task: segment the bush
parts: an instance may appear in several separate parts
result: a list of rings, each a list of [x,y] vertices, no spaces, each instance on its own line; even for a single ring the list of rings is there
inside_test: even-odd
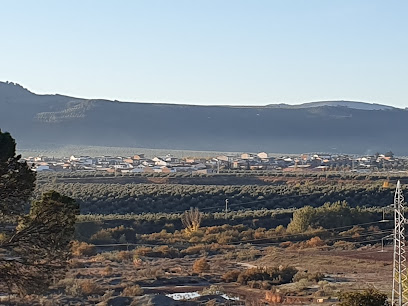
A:
[[[220,295],[224,293],[224,289],[222,287],[215,285],[211,285],[210,287],[206,288],[205,288],[201,291],[201,295],[203,296],[208,295]]]
[[[133,265],[136,267],[140,267],[142,264],[143,263],[141,259],[136,255],[134,255],[133,260]]]
[[[325,246],[326,244],[320,237],[316,236],[312,238],[311,239],[306,241],[306,247],[314,248],[315,247],[321,246]]]
[[[134,251],[135,255],[140,256],[151,256],[152,252],[153,254],[153,249],[150,247],[142,247],[138,248]]]
[[[222,279],[225,280],[223,281],[228,283],[231,282],[236,282],[240,273],[242,273],[238,270],[232,270],[228,271],[222,275]]]
[[[201,244],[197,245],[191,246],[181,251],[182,254],[187,255],[197,255],[202,253],[207,250],[207,246],[203,244]]]
[[[344,306],[357,306],[361,305],[368,306],[379,306],[390,305],[387,301],[387,295],[382,293],[377,290],[372,289],[368,289],[363,292],[346,292],[340,293],[339,298],[341,302],[339,305]]]
[[[121,295],[124,296],[138,296],[143,295],[144,292],[142,288],[138,285],[133,285],[135,286],[131,286],[124,288]]]
[[[117,255],[119,261],[121,261],[128,262],[133,260],[133,253],[129,251],[120,251]]]
[[[267,267],[265,268],[254,268],[248,269],[240,273],[237,279],[238,282],[245,285],[252,281],[271,281],[271,284],[276,285],[284,284],[292,282],[294,275],[298,272],[295,268],[291,267]]]
[[[205,257],[204,257],[195,261],[193,265],[193,272],[196,273],[202,273],[210,270],[210,266],[207,261]]]
[[[69,265],[70,267],[75,269],[76,268],[84,268],[85,266],[85,264],[81,261],[77,260],[79,259],[74,258],[69,261]]]
[[[109,231],[105,229],[103,229],[99,231],[91,236],[90,239],[93,242],[101,244],[108,244],[116,242],[114,241],[116,240],[112,237],[112,233]]]
[[[356,244],[352,242],[340,240],[341,241],[336,241],[333,245],[334,248],[344,250],[352,250],[356,248]]]
[[[89,244],[85,242],[73,241],[71,246],[72,254],[75,256],[92,256],[96,254],[96,249],[94,245],[93,244]]]
[[[102,271],[101,275],[106,276],[110,276],[113,272],[113,268],[109,266],[108,266]]]
[[[79,283],[80,287],[80,290],[83,295],[88,295],[101,294],[102,292],[101,287],[93,281],[91,280],[84,280]]]
[[[174,258],[179,256],[179,252],[177,249],[169,247],[168,245],[162,245],[164,246],[157,247],[156,250],[159,254],[160,252],[160,257]]]
[[[323,274],[319,272],[313,273],[301,272],[297,272],[293,278],[294,283],[295,282],[297,282],[303,279],[307,279],[305,280],[310,281],[317,283],[325,278],[324,274]]]
[[[81,291],[79,282],[77,279],[69,278],[63,278],[65,279],[61,279],[57,284],[58,287],[63,287],[66,294],[68,295],[75,296],[79,296],[81,295]]]
[[[333,203],[328,202],[321,206],[316,208],[309,206],[305,206],[299,209],[294,212],[292,220],[287,228],[288,232],[295,233],[302,233],[311,228],[320,228],[318,227],[328,228],[346,226],[353,224],[366,222],[372,218],[372,213],[368,211],[363,211],[357,208],[350,207],[346,201],[338,201]],[[340,218],[337,216],[343,216]]]

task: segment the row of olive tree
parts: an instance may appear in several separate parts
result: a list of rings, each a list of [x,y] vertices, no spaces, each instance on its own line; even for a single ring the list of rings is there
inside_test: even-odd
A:
[[[246,185],[242,186],[230,185],[191,185],[169,184],[124,184],[80,183],[44,183],[37,187],[39,193],[52,189],[65,194],[77,200],[81,205],[81,213],[89,214],[168,213],[180,213],[192,207],[196,207],[207,212],[216,212],[224,209],[226,198],[234,210],[244,209],[300,208],[307,205],[318,207],[327,202],[347,201],[351,207],[361,206],[359,207],[387,206],[393,199],[392,189],[382,188],[382,182],[340,183],[332,184],[322,182],[318,184],[300,184],[296,187],[285,184],[273,185]]]

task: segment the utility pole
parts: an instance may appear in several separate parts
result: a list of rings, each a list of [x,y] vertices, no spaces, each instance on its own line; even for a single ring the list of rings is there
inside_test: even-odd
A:
[[[213,160],[217,162],[217,174],[221,173],[220,172],[220,160],[216,158],[213,158]]]
[[[227,219],[228,207],[228,199],[226,199],[225,202],[225,219]]]
[[[404,227],[406,220],[404,216],[404,199],[401,187],[400,181],[398,181],[394,198],[394,237],[394,245],[393,268],[393,278],[392,301],[392,306],[397,306],[408,305],[408,280],[405,249],[405,238]]]

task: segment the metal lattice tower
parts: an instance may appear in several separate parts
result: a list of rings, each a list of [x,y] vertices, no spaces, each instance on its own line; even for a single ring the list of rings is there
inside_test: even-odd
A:
[[[394,199],[394,218],[395,222],[394,235],[394,249],[393,272],[392,306],[397,306],[408,305],[408,280],[405,249],[405,238],[404,227],[406,220],[404,216],[404,199],[401,187],[400,181],[398,181]]]

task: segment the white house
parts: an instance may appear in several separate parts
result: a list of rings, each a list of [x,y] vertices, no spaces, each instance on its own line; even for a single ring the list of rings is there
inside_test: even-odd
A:
[[[113,168],[118,169],[133,169],[133,165],[126,163],[120,163],[122,164],[113,165]]]
[[[268,154],[265,152],[261,152],[256,155],[261,159],[268,159]]]
[[[158,157],[155,157],[151,160],[154,161],[155,165],[158,166],[167,166],[168,164],[169,163],[164,160]]]

